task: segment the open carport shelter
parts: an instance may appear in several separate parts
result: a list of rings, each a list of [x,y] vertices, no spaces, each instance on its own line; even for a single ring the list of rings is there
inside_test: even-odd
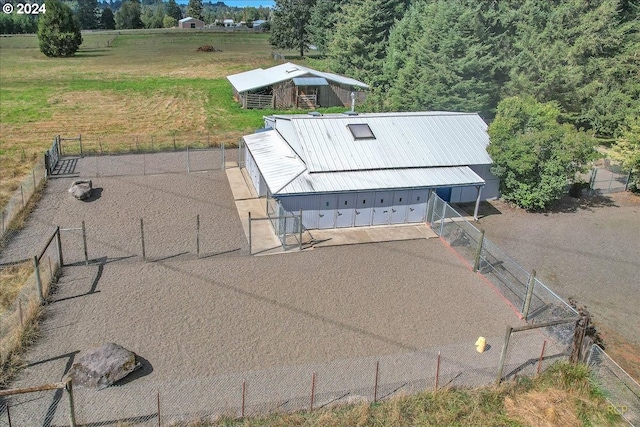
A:
[[[486,199],[498,197],[499,180],[489,172],[492,161],[486,150],[489,140],[486,124],[478,114],[448,112],[412,112],[414,113],[276,115],[265,118],[265,128],[252,135],[244,136],[244,165],[258,196],[267,198],[272,213],[278,216],[301,214],[305,229],[321,229],[425,222],[428,198],[433,191],[448,202],[476,202],[476,209],[482,197]]]
[[[245,72],[226,76],[233,87],[235,97],[241,103],[243,108],[271,108],[284,109],[293,107],[307,109],[313,109],[317,107],[347,106],[364,102],[368,85],[360,81],[347,77],[331,73],[323,72],[291,63],[286,63],[266,69],[256,69]]]

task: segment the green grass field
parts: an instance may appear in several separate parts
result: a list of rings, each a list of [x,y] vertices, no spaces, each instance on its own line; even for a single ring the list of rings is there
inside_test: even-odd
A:
[[[262,126],[262,116],[275,112],[266,110],[242,110],[234,100],[232,90],[225,76],[256,68],[277,65],[272,56],[267,34],[223,32],[195,32],[172,30],[110,31],[83,34],[83,44],[75,56],[70,58],[47,58],[39,51],[37,37],[33,35],[0,36],[0,174],[0,206],[4,205],[22,176],[29,172],[33,162],[50,145],[54,135],[71,136],[83,135],[83,140],[100,139],[106,150],[116,151],[124,136],[178,133],[188,138],[190,134],[210,133],[213,143],[236,143],[243,134],[249,133]],[[210,44],[222,52],[198,52],[197,47]],[[317,68],[321,64],[316,58],[313,65]],[[296,60],[304,65],[306,60]]]

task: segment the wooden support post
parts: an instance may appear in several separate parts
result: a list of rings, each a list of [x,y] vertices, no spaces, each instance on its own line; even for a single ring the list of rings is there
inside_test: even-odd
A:
[[[66,387],[65,388],[68,394],[69,404],[69,417],[70,427],[76,427],[75,411],[74,404],[73,391],[73,387],[71,378],[69,378],[66,383]]]
[[[437,358],[436,373],[435,378],[434,391],[436,391],[438,390],[439,382],[439,374],[440,370],[441,354],[439,350]]]
[[[196,250],[197,256],[199,259],[200,255],[200,220],[199,213],[196,217]]]
[[[496,381],[497,385],[502,381],[502,377],[508,349],[510,337],[514,327],[508,326],[506,329],[506,333],[502,351],[500,358],[498,371]]]
[[[141,237],[142,251],[142,255],[143,261],[146,261],[145,239],[144,234],[144,229],[143,220],[144,219],[140,218],[140,227]]]
[[[32,172],[33,185],[34,191],[35,192],[37,186],[36,182],[35,173],[35,169],[33,169]]]
[[[161,419],[160,402],[160,398],[159,389],[157,392],[157,413],[158,427],[161,427]]]
[[[302,209],[300,209],[299,229],[299,249],[301,252],[302,248],[303,228],[302,217]]]
[[[88,265],[89,263],[87,246],[87,242],[86,229],[85,222],[83,219],[82,224],[82,228],[83,244],[85,261],[85,265]]]
[[[59,268],[61,268],[64,266],[63,251],[62,253],[61,234],[59,225],[56,229],[57,243],[57,251],[59,264]]]
[[[246,386],[246,382],[243,378],[242,387],[242,398],[241,417],[244,418],[245,416],[245,412]]]
[[[10,405],[7,404],[6,408],[7,412],[8,426],[11,427],[12,427],[12,425],[10,413]]]
[[[378,402],[377,401],[378,393],[378,388],[379,368],[379,361],[377,361],[376,364],[375,378],[374,387],[374,403]]]
[[[36,285],[40,302],[43,305],[45,301],[43,293],[41,278],[39,267],[38,257],[36,256],[35,255],[33,259],[34,261],[35,277],[36,281]]]
[[[477,272],[479,268],[480,260],[482,252],[483,245],[485,234],[485,230],[481,230],[481,234],[478,243],[476,251],[473,269],[474,272]]]
[[[572,348],[569,360],[572,363],[578,363],[581,357],[583,340],[586,333],[586,330],[590,322],[590,317],[589,313],[585,311],[584,312],[580,312],[581,317],[577,320],[574,332],[574,337],[573,341]]]
[[[249,254],[252,255],[252,225],[251,212],[249,212],[248,215],[248,224],[249,250]]]
[[[18,299],[18,308],[20,323],[21,327],[25,326],[24,325],[23,314],[22,303],[21,299]]]
[[[539,359],[537,370],[537,374],[539,375],[541,371],[542,363],[546,346],[547,341],[545,340],[544,339],[541,353]]]
[[[187,146],[186,150],[187,168],[187,172],[190,173],[190,165],[189,150],[189,146]]]
[[[222,170],[224,170],[226,168],[225,163],[225,143],[223,142],[221,142],[221,146],[222,160]]]
[[[526,321],[528,320],[528,316],[530,305],[534,290],[535,282],[536,271],[532,269],[532,273],[530,275],[527,287],[527,291],[522,310],[523,319]]]
[[[78,138],[79,142],[80,152],[80,157],[84,157],[83,154],[83,149],[82,140],[81,133]]]
[[[316,379],[316,375],[315,371],[312,375],[312,385],[311,392],[310,407],[310,411],[314,411],[313,410],[315,395],[315,385]]]

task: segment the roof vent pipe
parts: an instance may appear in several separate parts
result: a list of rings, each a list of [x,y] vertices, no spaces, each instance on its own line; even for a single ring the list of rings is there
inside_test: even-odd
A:
[[[355,101],[356,97],[355,92],[352,91],[350,95],[351,101],[351,112],[355,112]]]

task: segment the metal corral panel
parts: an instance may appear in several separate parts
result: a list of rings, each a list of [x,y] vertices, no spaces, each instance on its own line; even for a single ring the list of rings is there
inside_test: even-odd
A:
[[[285,143],[276,131],[267,131],[250,135],[243,137],[245,143],[272,194],[276,195],[280,189],[305,171],[306,167],[290,146]]]
[[[393,189],[449,186],[447,187],[484,185],[484,180],[475,173],[468,167],[443,167],[436,168],[397,169],[330,173],[303,173],[285,187],[278,190],[277,194],[281,195],[290,194],[300,194],[314,192],[326,192],[361,191],[381,189]],[[273,188],[269,182],[269,186],[274,194]],[[269,178],[265,175],[268,183]]]
[[[370,87],[362,82],[357,80],[335,74],[322,72],[291,63],[286,63],[266,69],[257,69],[228,76],[227,78],[235,89],[240,93],[268,86],[295,78],[306,76],[323,78],[332,81],[365,89]]]
[[[287,213],[295,215],[299,213],[302,209],[303,223],[304,227],[308,229],[317,229],[318,227],[320,200],[321,199],[320,195],[307,195],[303,196],[299,196],[283,197],[278,200]]]
[[[456,113],[387,113],[383,114],[363,114],[354,116],[336,115],[314,117],[302,115],[296,116],[289,116],[305,153],[307,167],[310,172],[347,171],[369,169],[455,166],[493,163],[486,150],[489,143],[486,124],[478,114]],[[368,124],[375,138],[355,140],[347,124]]]

